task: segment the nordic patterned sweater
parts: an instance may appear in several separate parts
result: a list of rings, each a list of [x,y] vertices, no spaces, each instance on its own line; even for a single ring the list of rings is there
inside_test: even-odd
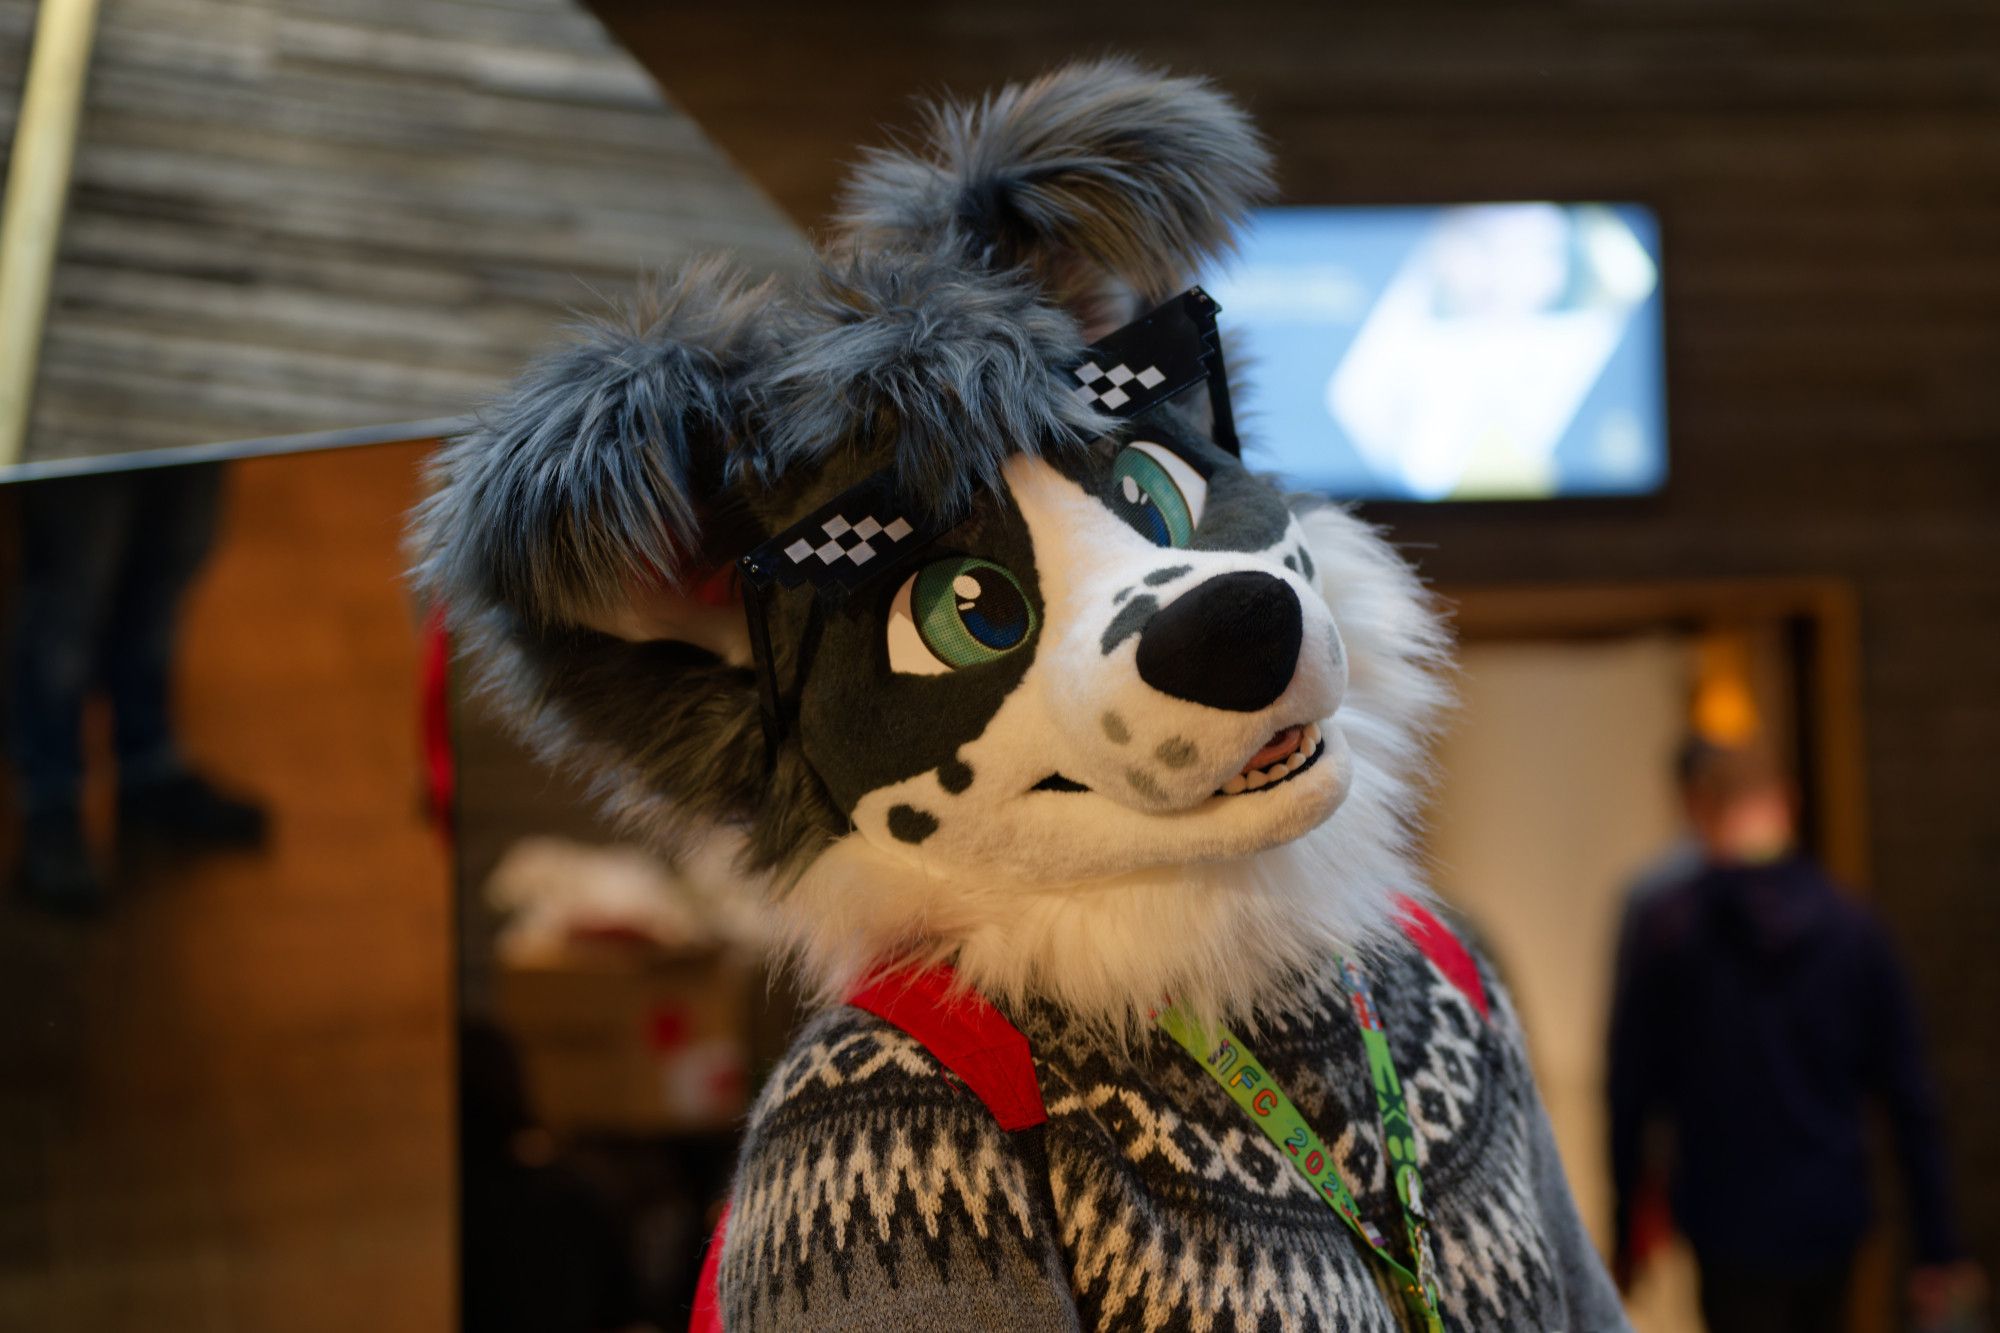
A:
[[[844,1330],[1179,1330],[1385,1333],[1410,1326],[1379,1262],[1209,1076],[1162,1033],[1125,1050],[1087,1041],[1053,1008],[1006,1014],[1029,1039],[1047,1108],[1048,1195],[1030,1178],[1018,1148],[977,1099],[914,1040],[876,1017],[845,1006],[820,1015],[799,1034],[753,1110],[720,1266],[721,1308],[731,1332]],[[1575,1213],[1509,1001],[1483,964],[1490,1017],[1421,953],[1399,941],[1367,967],[1414,1121],[1448,1329],[1594,1333],[1628,1328],[1612,1286]],[[1250,1046],[1329,1145],[1362,1210],[1401,1247],[1402,1222],[1384,1167],[1380,1128],[1359,1030],[1330,964],[1322,985],[1284,1013],[1262,1013]]]

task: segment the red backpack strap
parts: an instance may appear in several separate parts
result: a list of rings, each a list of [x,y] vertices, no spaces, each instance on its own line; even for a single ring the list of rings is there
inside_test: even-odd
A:
[[[885,1021],[914,1039],[968,1087],[1022,1152],[1030,1177],[1051,1222],[1054,1217],[1042,1131],[1047,1116],[1027,1039],[980,995],[958,985],[949,967],[899,969],[874,976],[848,998],[847,1003]],[[692,1314],[691,1333],[722,1333],[719,1297],[719,1268],[728,1217],[726,1208],[712,1235],[704,1260]]]
[[[943,967],[909,968],[876,975],[847,999],[849,1005],[874,1015],[912,1037],[964,1083],[988,1110],[1021,1160],[1029,1188],[1035,1192],[1044,1225],[1055,1228],[1058,1216],[1050,1182],[1046,1140],[1047,1114],[1027,1038],[982,996],[959,983],[951,969]]]
[[[690,1321],[690,1333],[724,1333],[719,1298],[719,1272],[729,1213],[729,1204],[726,1200],[720,1213],[703,1259]]]
[[[1426,908],[1411,898],[1399,896],[1397,900],[1398,922],[1407,937],[1465,996],[1484,1018],[1490,1018],[1490,1002],[1475,960],[1458,937]]]
[[[1047,1116],[1027,1039],[981,996],[957,984],[954,973],[946,966],[923,969],[911,968],[876,975],[848,998],[847,1003],[879,1018],[909,1035],[960,1079],[989,1110],[1002,1130],[1012,1133],[1045,1123]]]

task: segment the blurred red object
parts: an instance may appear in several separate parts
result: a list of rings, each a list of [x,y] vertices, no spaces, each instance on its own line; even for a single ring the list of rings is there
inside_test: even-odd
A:
[[[1669,1200],[1663,1177],[1657,1173],[1651,1173],[1641,1183],[1633,1201],[1629,1238],[1629,1263],[1634,1274],[1642,1272],[1650,1262],[1670,1244],[1674,1230]]]
[[[420,668],[419,722],[426,783],[426,800],[431,819],[448,844],[455,836],[455,759],[452,747],[449,698],[450,643],[442,607],[434,606],[428,611],[422,633]]]

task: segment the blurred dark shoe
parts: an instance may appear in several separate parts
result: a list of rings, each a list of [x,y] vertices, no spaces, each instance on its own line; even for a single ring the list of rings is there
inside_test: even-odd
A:
[[[191,772],[121,788],[119,800],[120,838],[184,851],[251,850],[263,847],[268,837],[268,816],[260,804],[222,791],[201,776]]]
[[[90,917],[102,911],[108,902],[107,889],[90,862],[79,812],[72,806],[26,816],[23,822],[21,851],[17,874],[17,889],[26,900],[47,912],[72,917]]]

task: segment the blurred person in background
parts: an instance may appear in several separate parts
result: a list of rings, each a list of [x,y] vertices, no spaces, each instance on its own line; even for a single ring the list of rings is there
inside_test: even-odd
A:
[[[1675,873],[1650,875],[1629,901],[1617,959],[1608,1067],[1616,1212],[1614,1271],[1627,1286],[1640,1259],[1648,1171],[1664,1165],[1672,1216],[1698,1259],[1701,1308],[1710,1333],[1824,1333],[1846,1327],[1855,1254],[1873,1222],[1865,1111],[1872,1100],[1887,1111],[1910,1201],[1916,1263],[1910,1293],[1917,1324],[1925,1329],[1969,1328],[1983,1299],[1983,1276],[1964,1259],[1954,1222],[1936,1093],[1928,1076],[1910,988],[1882,927],[1795,847],[1792,793],[1769,758],[1755,748],[1724,748],[1696,741],[1684,750],[1676,774],[1695,851]],[[1649,1162],[1649,1150],[1665,1141],[1666,1162]]]
[[[491,1022],[465,1018],[459,1027],[461,1333],[655,1333],[641,1318],[627,1238],[611,1204],[588,1178],[561,1158],[550,1135],[538,1126],[518,1053],[506,1033]]]
[[[186,594],[213,546],[222,492],[221,464],[138,470],[27,483],[17,488],[21,536],[20,576],[9,653],[8,745],[22,816],[17,885],[24,898],[46,909],[72,915],[92,914],[108,896],[86,842],[82,813],[85,706],[100,689],[110,706],[117,775],[117,812],[121,854],[152,849],[199,851],[261,846],[268,821],[258,805],[221,790],[192,768],[176,741],[171,708],[171,679],[178,624]]]

